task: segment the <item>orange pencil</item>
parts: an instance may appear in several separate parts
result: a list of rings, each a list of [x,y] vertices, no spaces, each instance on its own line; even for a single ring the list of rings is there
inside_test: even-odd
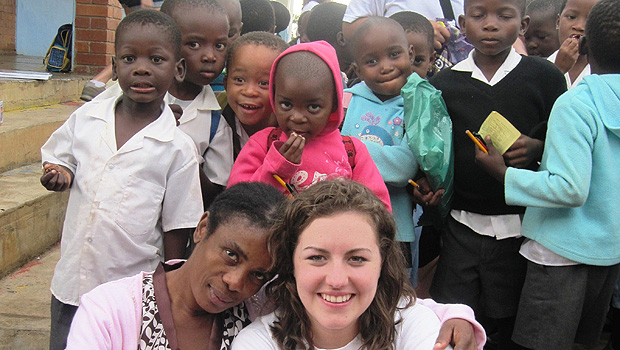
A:
[[[481,150],[485,153],[488,153],[488,151],[485,145],[484,145],[468,130],[465,131],[465,132],[469,137],[479,148]]]

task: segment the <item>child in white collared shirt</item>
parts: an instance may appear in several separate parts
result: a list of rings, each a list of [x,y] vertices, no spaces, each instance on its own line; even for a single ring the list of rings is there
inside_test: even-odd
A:
[[[151,271],[164,259],[182,258],[191,231],[197,224],[202,214],[202,204],[199,185],[197,152],[192,140],[176,127],[175,117],[162,99],[172,80],[182,78],[183,68],[180,59],[180,33],[172,18],[162,13],[150,10],[133,12],[123,20],[117,29],[113,72],[124,92],[119,97],[89,102],[80,108],[54,133],[41,149],[44,171],[41,182],[48,190],[61,191],[71,188],[61,242],[61,258],[56,266],[52,282],[50,349],[64,349],[70,324],[82,294],[103,283],[145,271]]]

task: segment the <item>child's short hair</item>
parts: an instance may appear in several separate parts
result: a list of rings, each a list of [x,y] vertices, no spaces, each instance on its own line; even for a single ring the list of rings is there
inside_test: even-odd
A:
[[[355,31],[350,41],[350,47],[354,57],[354,60],[356,60],[356,51],[357,53],[359,43],[373,27],[378,26],[383,27],[393,25],[395,30],[402,29],[403,37],[405,37],[405,41],[407,41],[404,31],[399,23],[394,20],[390,18],[384,17],[372,16],[363,22]]]
[[[252,32],[242,35],[229,46],[226,66],[227,70],[230,70],[230,66],[233,62],[235,53],[242,47],[249,45],[264,46],[276,52],[281,53],[290,46],[279,36],[266,32],[258,31],[260,32]]]
[[[522,18],[523,17],[525,16],[526,6],[526,0],[510,0],[515,2],[520,10],[520,14]],[[469,4],[472,0],[464,0],[464,9],[466,12],[469,5]],[[507,0],[503,0],[505,1]]]
[[[275,0],[271,0],[270,3],[274,11],[275,19],[275,33],[279,33],[289,27],[290,19],[291,18],[290,13],[286,7],[281,3]]]
[[[275,14],[273,8],[268,0],[240,0],[240,4],[242,9],[242,20],[243,24],[242,31],[242,35],[249,32],[256,31],[273,32],[275,29]]]
[[[139,10],[130,13],[121,21],[116,30],[115,39],[115,50],[116,50],[119,42],[118,38],[125,34],[126,31],[131,27],[135,25],[143,26],[152,25],[161,28],[160,33],[170,44],[173,49],[175,59],[178,60],[181,58],[181,33],[175,21],[168,15],[159,11],[153,10]]]
[[[556,16],[560,14],[561,11],[560,8],[562,5],[563,0],[533,0],[527,5],[526,10],[526,14],[529,15],[533,13],[543,13],[549,10],[553,11]]]
[[[586,38],[588,45],[588,54],[592,56],[598,65],[605,70],[616,73],[620,73],[620,0],[599,0],[592,8],[587,19],[585,31]]]
[[[405,31],[409,31],[423,35],[426,37],[430,48],[434,48],[434,29],[432,25],[428,19],[422,15],[418,13],[409,11],[402,11],[394,14],[389,17],[397,22],[402,26]]]
[[[196,8],[202,8],[206,9],[210,12],[214,13],[218,12],[228,16],[224,8],[215,0],[165,0],[161,7],[160,11],[174,17],[173,13],[174,14],[178,9],[189,10]]]
[[[310,41],[325,40],[333,46],[335,47],[337,42],[337,36],[338,32],[342,31],[342,25],[343,19],[346,9],[345,5],[335,2],[327,2],[318,5],[313,8],[309,15],[305,33]]]

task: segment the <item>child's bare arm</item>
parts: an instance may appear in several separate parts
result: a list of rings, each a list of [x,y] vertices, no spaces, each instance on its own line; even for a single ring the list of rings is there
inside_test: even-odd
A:
[[[182,229],[176,229],[165,232],[163,236],[164,256],[165,261],[173,259],[181,259],[185,258],[185,253],[187,246],[188,240],[190,236],[194,229],[188,228],[184,228]]]
[[[503,155],[505,161],[508,166],[519,168],[524,168],[530,165],[534,161],[541,158],[544,147],[544,143],[540,140],[521,135],[509,149]]]
[[[579,56],[578,48],[578,44],[579,40],[571,37],[569,37],[562,43],[560,47],[557,55],[555,61],[555,65],[559,68],[562,73],[567,73],[575,64]]]
[[[74,175],[70,169],[61,165],[45,162],[43,168],[44,173],[40,179],[42,185],[47,189],[51,191],[57,191],[59,192],[64,191],[71,186]]]
[[[294,164],[300,164],[304,146],[305,146],[305,138],[292,132],[286,142],[281,146],[279,150],[280,154],[290,162]]]

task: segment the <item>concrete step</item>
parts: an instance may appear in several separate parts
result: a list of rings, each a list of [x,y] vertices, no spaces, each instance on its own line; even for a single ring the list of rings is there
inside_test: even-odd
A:
[[[70,115],[75,110],[84,103],[80,102],[67,102],[50,106],[33,108],[9,112],[4,112],[4,122],[0,129],[0,172],[4,171],[35,162],[40,160],[40,148],[49,137]]]
[[[0,277],[4,276],[11,271],[27,262],[44,251],[59,240],[62,228],[69,193],[67,191],[60,193],[47,191],[40,183],[41,165],[37,163],[22,167],[0,174],[0,237]]]
[[[0,350],[21,349],[44,350],[48,349],[50,320],[50,301],[51,295],[49,290],[54,268],[60,257],[60,246],[56,244],[49,249],[6,277],[0,280]]]
[[[4,101],[4,112],[33,107],[52,105],[64,102],[74,101],[78,101],[84,84],[90,79],[89,77],[71,74],[56,74],[48,81],[23,80],[0,80],[0,101]]]

